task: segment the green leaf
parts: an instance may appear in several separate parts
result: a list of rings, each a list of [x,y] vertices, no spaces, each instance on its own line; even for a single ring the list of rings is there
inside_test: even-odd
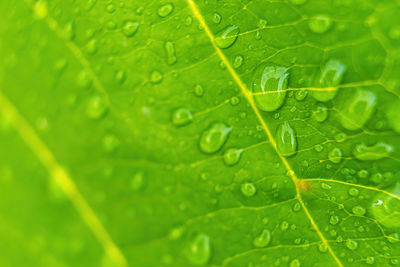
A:
[[[277,0],[170,0],[166,1],[21,0],[0,2],[0,145],[0,266],[220,266],[233,267],[280,266],[388,266],[400,264],[400,75],[400,2],[395,0]]]

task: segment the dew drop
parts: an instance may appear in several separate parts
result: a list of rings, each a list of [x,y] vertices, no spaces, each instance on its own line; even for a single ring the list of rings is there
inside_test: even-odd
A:
[[[290,125],[288,122],[281,123],[278,127],[276,135],[277,139],[277,147],[279,151],[283,156],[288,157],[293,155],[296,154],[297,148],[297,139],[295,131]]]
[[[271,240],[271,234],[270,230],[266,229],[264,229],[259,236],[254,239],[253,241],[253,245],[258,248],[262,248],[267,246],[270,244]]]
[[[189,261],[193,264],[198,265],[202,265],[206,264],[209,260],[211,255],[211,249],[210,240],[209,236],[208,236],[204,234],[198,234],[189,246],[189,247],[186,252],[186,255]]]
[[[356,215],[361,216],[365,215],[366,211],[367,210],[363,207],[358,205],[356,206],[355,206],[352,208],[352,212]]]
[[[95,95],[89,99],[87,106],[86,111],[87,116],[91,119],[98,119],[104,116],[108,110],[106,103],[100,95]]]
[[[382,142],[379,142],[374,145],[370,146],[368,146],[364,143],[356,145],[353,150],[353,154],[357,159],[365,161],[372,160],[378,160],[389,156],[393,150],[393,147],[389,145]]]
[[[256,188],[254,184],[252,183],[243,183],[241,186],[241,191],[243,195],[247,197],[251,197],[251,196],[255,195],[256,191]]]
[[[337,60],[331,59],[327,61],[322,70],[317,85],[327,91],[312,91],[312,95],[315,99],[319,101],[324,102],[331,100],[336,96],[338,90],[337,86],[341,83],[343,76],[347,68],[344,64]]]
[[[346,141],[347,137],[346,133],[342,132],[339,133],[334,136],[336,137],[334,137],[337,142],[341,143],[345,141]]]
[[[158,10],[157,14],[161,17],[163,18],[168,16],[169,15],[173,12],[174,7],[172,3],[168,3],[166,4],[161,6]]]
[[[152,71],[150,75],[150,79],[151,83],[156,84],[160,83],[162,81],[163,77],[163,75],[158,71]]]
[[[228,48],[234,44],[238,37],[239,31],[240,31],[238,26],[233,25],[229,25],[231,26],[228,26],[218,33],[216,39],[215,37],[215,42],[218,47],[223,49]]]
[[[212,20],[215,24],[219,24],[221,22],[222,18],[220,14],[218,13],[214,13],[212,19]]]
[[[103,140],[103,145],[104,149],[107,153],[111,153],[115,151],[118,147],[120,143],[119,139],[116,136],[112,135],[106,135]]]
[[[322,243],[318,245],[318,248],[320,252],[324,253],[328,251],[328,248],[326,244]]]
[[[359,190],[355,188],[350,188],[348,191],[348,193],[349,195],[354,197],[359,195]]]
[[[278,109],[283,105],[286,95],[286,89],[287,89],[289,73],[287,72],[287,68],[283,67],[267,66],[263,64],[256,68],[254,73],[251,88],[252,86],[253,95],[255,102],[260,109],[264,111],[274,111]]]
[[[369,257],[366,257],[365,261],[367,265],[368,264],[370,265],[374,264],[375,260],[375,258],[371,256],[367,256]]]
[[[297,259],[293,259],[290,263],[290,265],[288,266],[293,267],[300,267],[301,265],[299,260]]]
[[[231,148],[227,150],[226,150],[223,156],[224,163],[229,166],[232,166],[238,163],[240,159],[242,152],[242,150],[241,149]]]
[[[72,41],[75,37],[76,34],[75,25],[73,21],[68,23],[64,26],[64,35],[67,40]]]
[[[227,140],[232,129],[221,122],[215,122],[210,125],[208,129],[205,130],[202,134],[200,138],[199,143],[200,150],[204,153],[209,154],[214,153],[221,149],[224,144]]]
[[[237,55],[234,59],[233,63],[233,67],[236,69],[237,69],[242,65],[244,60],[243,56],[239,55]]]
[[[204,88],[200,85],[196,85],[194,89],[194,92],[196,96],[200,97],[204,95]]]
[[[86,50],[88,54],[93,55],[98,51],[98,45],[97,40],[93,39],[89,41],[86,46]]]
[[[308,90],[301,89],[301,90],[296,91],[295,96],[296,100],[298,101],[302,101],[306,98],[308,94]]]
[[[183,126],[188,124],[192,122],[192,113],[186,108],[180,108],[176,110],[175,110],[172,115],[172,123],[176,126]]]
[[[333,163],[337,164],[341,162],[342,158],[342,151],[338,148],[334,148],[329,152],[328,157],[328,159]]]
[[[336,225],[338,224],[340,220],[338,216],[334,215],[331,216],[329,221],[331,225]]]
[[[139,23],[135,21],[125,21],[122,25],[122,32],[125,36],[129,38],[133,36],[134,36],[137,31],[139,27]]]
[[[164,46],[167,56],[167,63],[170,65],[175,64],[177,60],[175,50],[175,46],[173,42],[167,41]]]
[[[365,90],[358,89],[352,97],[350,98],[341,112],[340,121],[343,127],[349,130],[356,130],[362,128],[367,121],[371,116],[375,110],[377,102],[376,96],[373,92]]]
[[[373,217],[380,223],[384,226],[388,228],[396,228],[400,227],[400,213],[398,212],[400,209],[400,200],[397,198],[400,197],[400,183],[396,183],[396,185],[390,190],[385,190],[391,193],[389,196],[389,194],[379,193],[374,199],[372,203],[371,210]]]
[[[328,110],[326,106],[322,104],[318,104],[317,109],[314,111],[313,115],[316,121],[319,122],[323,122],[327,119],[328,115]]]
[[[310,19],[308,25],[311,31],[318,34],[322,34],[326,32],[331,28],[332,24],[332,20],[329,16],[325,15],[317,15]]]
[[[141,190],[144,186],[144,177],[142,172],[139,172],[134,174],[130,183],[131,188],[135,191],[137,191]]]
[[[353,250],[357,249],[358,245],[358,244],[355,240],[347,239],[345,243],[347,248],[351,250]]]

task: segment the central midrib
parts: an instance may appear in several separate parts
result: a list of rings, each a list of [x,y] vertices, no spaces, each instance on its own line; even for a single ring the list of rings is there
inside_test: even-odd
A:
[[[332,249],[315,222],[302,199],[299,189],[298,184],[297,184],[299,180],[286,158],[279,152],[276,141],[273,136],[269,128],[266,123],[263,119],[258,109],[255,104],[251,94],[247,89],[247,88],[226,57],[219,47],[216,45],[215,38],[202,15],[196,4],[191,0],[186,0],[193,14],[199,22],[202,27],[210,40],[211,43],[220,58],[225,65],[230,74],[239,87],[242,93],[245,97],[257,117],[263,128],[271,144],[279,157],[285,166],[295,186],[297,198],[309,220],[311,224],[323,243],[324,243],[337,264],[342,267],[343,265]]]

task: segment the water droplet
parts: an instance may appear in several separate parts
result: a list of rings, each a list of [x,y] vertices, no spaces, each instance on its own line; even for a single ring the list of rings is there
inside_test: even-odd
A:
[[[318,152],[322,152],[324,148],[324,146],[320,144],[318,144],[314,146],[314,150]]]
[[[385,190],[392,194],[383,193],[379,193],[374,199],[372,204],[371,209],[372,214],[376,220],[384,226],[388,228],[396,228],[400,227],[400,213],[398,212],[400,209],[400,200],[394,196],[400,197],[400,183],[396,183],[396,184],[391,190]]]
[[[237,55],[234,59],[233,66],[236,70],[237,69],[242,65],[244,60],[243,56],[239,55]]]
[[[312,18],[309,21],[308,25],[311,31],[318,34],[322,34],[326,32],[331,28],[332,24],[332,20],[329,16],[325,15],[317,15]]]
[[[98,45],[97,40],[93,39],[89,41],[86,46],[86,50],[88,54],[93,55],[98,51]]]
[[[196,96],[200,97],[204,95],[204,88],[200,85],[196,85],[194,91]]]
[[[301,210],[301,207],[300,202],[299,204],[298,202],[294,204],[293,207],[293,211],[295,211],[296,212]]]
[[[200,138],[199,144],[201,152],[209,154],[214,153],[221,149],[224,144],[227,140],[232,129],[224,124],[224,123],[219,122],[215,122],[210,125],[210,127],[203,132]]]
[[[323,122],[327,119],[328,115],[328,110],[326,106],[322,104],[318,104],[317,109],[314,111],[313,115],[316,121],[319,122]]]
[[[177,60],[175,52],[175,46],[173,42],[167,41],[164,46],[167,56],[167,63],[170,65],[174,64]]]
[[[222,18],[220,14],[216,13],[214,13],[212,19],[212,20],[215,24],[219,24],[221,22]]]
[[[362,128],[364,125],[374,112],[377,101],[376,96],[373,92],[359,89],[355,93],[352,97],[351,96],[343,109],[340,113],[341,113],[340,121],[343,127],[349,130],[356,130]]]
[[[359,190],[355,188],[350,188],[348,191],[348,193],[349,195],[354,197],[359,195]]]
[[[374,264],[375,260],[375,258],[371,256],[367,256],[369,257],[366,257],[365,261],[367,265],[368,264],[370,265]]]
[[[289,223],[286,221],[282,221],[280,225],[280,229],[283,231],[284,231],[288,230],[289,226]]]
[[[365,215],[366,211],[367,210],[363,207],[358,205],[356,206],[355,206],[352,208],[352,212],[356,215],[361,216]]]
[[[188,124],[192,122],[192,114],[189,109],[184,108],[180,108],[176,110],[175,110],[172,115],[172,123],[177,126],[183,126]]]
[[[86,111],[87,116],[91,119],[98,119],[102,117],[107,112],[108,108],[102,97],[99,95],[95,95],[89,99],[87,106]]]
[[[153,71],[152,73],[151,71],[150,77],[150,81],[154,84],[156,84],[161,82],[163,78],[163,75],[158,71]]]
[[[226,150],[223,156],[224,163],[229,166],[232,166],[238,163],[240,159],[242,152],[242,150],[241,149],[231,148],[227,150]]]
[[[241,191],[244,196],[249,197],[253,196],[256,192],[256,188],[254,184],[252,183],[243,183],[241,186]]]
[[[277,132],[276,137],[277,135],[277,147],[280,153],[284,156],[288,157],[293,155],[296,154],[297,148],[297,139],[295,131],[290,125],[288,122],[284,122],[278,126]]]
[[[299,260],[297,259],[293,259],[290,263],[290,265],[288,266],[293,267],[300,267],[301,265]]]
[[[321,183],[321,188],[325,190],[330,190],[332,188],[329,184],[325,183]]]
[[[328,157],[328,159],[333,163],[337,164],[341,162],[342,156],[342,151],[338,148],[334,148],[329,152]]]
[[[133,36],[134,36],[137,31],[139,27],[139,23],[135,21],[125,21],[122,25],[122,32],[125,36],[129,38]]]
[[[298,101],[302,101],[306,98],[308,94],[308,90],[301,89],[301,90],[296,91],[295,96],[296,100]]]
[[[344,74],[347,68],[344,64],[337,60],[331,59],[324,64],[321,74],[317,83],[320,88],[326,91],[312,91],[312,95],[315,99],[319,101],[324,102],[331,100],[336,96],[338,88],[337,87],[341,82]]]
[[[274,111],[280,108],[283,104],[286,96],[286,92],[288,81],[289,73],[287,72],[287,68],[283,67],[267,66],[263,64],[256,68],[253,76],[252,85],[251,85],[255,102],[260,109],[264,111]]]
[[[347,239],[345,245],[346,243],[346,247],[351,250],[353,250],[357,249],[358,245],[358,244],[355,240]]]
[[[356,145],[354,149],[353,150],[353,154],[357,159],[365,161],[370,160],[378,160],[383,158],[388,157],[393,150],[393,147],[389,145],[382,142],[379,142],[374,145],[370,146],[368,146],[364,143]]]
[[[326,244],[322,243],[318,245],[318,248],[320,252],[324,253],[328,251],[328,248]]]
[[[64,26],[64,35],[67,40],[72,41],[75,37],[76,33],[75,28],[75,23],[72,21],[68,23]]]
[[[329,221],[331,225],[335,225],[339,223],[340,219],[338,216],[334,215],[331,216]]]
[[[258,248],[262,248],[267,246],[270,244],[271,240],[271,233],[268,229],[264,229],[259,236],[254,239],[253,241],[253,245]]]
[[[234,44],[238,37],[239,31],[240,31],[238,26],[237,26],[232,25],[228,26],[218,33],[216,39],[215,37],[215,42],[218,47],[223,49],[228,48]]]
[[[106,7],[106,11],[111,14],[112,13],[114,13],[116,9],[114,5],[112,4],[108,4]]]
[[[369,177],[368,176],[369,174],[367,170],[362,170],[358,171],[358,177],[363,178]]]
[[[186,26],[190,26],[192,24],[193,20],[194,19],[190,16],[187,16],[185,20],[185,24]]]
[[[347,137],[346,133],[342,132],[339,133],[334,136],[336,137],[334,137],[337,142],[341,143],[345,141],[346,141]]]
[[[202,265],[206,264],[209,260],[211,255],[211,249],[210,240],[209,236],[208,236],[204,234],[198,234],[192,242],[186,252],[186,255],[189,261],[193,264],[198,265]]]
[[[33,11],[36,19],[41,19],[45,18],[48,14],[48,12],[47,1],[42,0],[38,0],[37,2],[36,0],[33,6]]]
[[[157,14],[161,17],[163,18],[168,16],[169,15],[173,12],[174,7],[172,3],[168,3],[164,5],[159,8]]]
[[[396,132],[400,133],[400,121],[399,117],[400,111],[400,100],[396,100],[392,105],[390,105],[386,113],[386,118],[387,116],[388,121],[391,126]]]
[[[240,98],[236,96],[232,96],[234,97],[231,97],[230,101],[231,105],[235,106],[239,104],[240,102]]]

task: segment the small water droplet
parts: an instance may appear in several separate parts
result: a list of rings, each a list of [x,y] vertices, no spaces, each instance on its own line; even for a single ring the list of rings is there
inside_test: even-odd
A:
[[[371,210],[373,217],[380,223],[384,226],[391,229],[400,227],[400,213],[398,212],[400,208],[400,201],[394,196],[400,196],[400,183],[396,183],[395,186],[388,190],[385,190],[391,193],[390,195],[386,193],[379,193],[374,199],[372,203]]]
[[[318,248],[320,252],[324,253],[328,251],[328,248],[326,244],[322,243],[318,245]]]
[[[274,111],[278,109],[283,105],[286,95],[286,89],[287,89],[289,73],[287,72],[287,68],[283,67],[270,66],[262,64],[263,65],[258,66],[253,74],[253,78],[251,86],[255,102],[260,109],[264,111]]]
[[[364,143],[356,145],[353,150],[353,154],[357,159],[365,161],[372,160],[378,160],[389,156],[393,150],[393,147],[389,145],[382,142],[379,142],[374,145],[370,146],[368,146]]]
[[[325,190],[330,190],[332,188],[329,184],[325,183],[321,183],[321,188]]]
[[[241,149],[231,148],[227,150],[226,150],[223,156],[224,163],[229,166],[232,166],[238,163],[240,159],[242,152],[242,150]]]
[[[204,88],[200,85],[196,85],[194,89],[195,95],[199,97],[203,96],[204,94]]]
[[[333,163],[337,164],[341,162],[342,158],[342,151],[338,148],[334,148],[329,152],[328,157],[328,159]]]
[[[253,245],[258,248],[262,248],[267,246],[270,244],[271,240],[271,234],[270,230],[266,229],[264,229],[259,236],[254,239],[253,241]]]
[[[89,41],[86,46],[86,50],[88,54],[93,55],[98,51],[98,44],[97,40],[93,39]]]
[[[301,265],[299,260],[297,259],[293,259],[290,263],[290,265],[288,266],[293,267],[300,267]]]
[[[64,26],[64,35],[67,40],[71,41],[75,38],[76,32],[75,27],[75,23],[72,21],[68,23]]]
[[[308,90],[301,89],[301,90],[296,91],[295,96],[296,100],[298,101],[302,101],[306,98],[308,94]]]
[[[224,123],[219,122],[215,122],[210,125],[208,129],[205,130],[202,134],[200,138],[199,143],[200,150],[204,153],[209,154],[214,153],[221,149],[224,144],[227,140],[232,129],[224,124]]]
[[[111,153],[115,151],[118,147],[120,143],[119,139],[116,136],[112,135],[106,135],[103,140],[103,145],[104,149],[107,153]]]
[[[228,48],[234,44],[238,37],[239,31],[240,31],[238,26],[233,25],[229,25],[231,26],[228,26],[218,33],[216,39],[215,37],[215,42],[218,47],[223,49]]]
[[[183,126],[188,124],[192,122],[192,113],[186,108],[180,108],[176,110],[175,110],[172,115],[172,123],[177,126]]]
[[[212,20],[215,24],[219,24],[221,22],[222,18],[220,14],[215,12],[213,15]]]
[[[161,6],[158,10],[157,14],[161,17],[163,18],[168,16],[169,15],[173,12],[174,7],[172,3],[168,3],[166,4]]]
[[[352,212],[356,215],[361,216],[365,215],[366,211],[367,210],[363,207],[358,205],[356,206],[355,206],[352,208]]]
[[[144,181],[144,176],[142,172],[139,172],[134,174],[130,183],[131,188],[135,191],[137,191],[141,190],[144,186],[145,180]]]
[[[400,133],[400,121],[399,117],[400,111],[400,100],[396,100],[392,105],[390,105],[386,113],[386,118],[387,116],[388,121],[391,126],[396,132]]]
[[[323,104],[321,103],[317,105],[317,109],[314,111],[313,115],[316,121],[319,122],[323,122],[327,119],[328,115],[328,111],[327,107]]]
[[[312,91],[312,95],[315,99],[319,101],[324,102],[331,100],[336,96],[338,90],[337,86],[341,83],[342,79],[347,68],[344,64],[337,60],[331,59],[327,61],[322,70],[317,85],[325,91]]]
[[[336,137],[334,137],[337,142],[341,143],[347,140],[347,136],[346,133],[342,132],[339,133],[334,136]]]
[[[318,34],[322,34],[326,32],[331,28],[332,24],[332,19],[327,15],[317,15],[312,18],[309,21],[308,25],[311,31]]]
[[[293,155],[296,154],[297,150],[297,139],[295,131],[290,125],[288,122],[281,123],[278,127],[276,135],[277,141],[277,147],[280,152],[283,156],[288,157]]]
[[[134,36],[137,31],[139,27],[139,23],[135,21],[125,21],[122,25],[122,32],[125,36],[129,38],[133,36]]]
[[[251,197],[251,196],[255,195],[256,191],[256,188],[254,184],[252,183],[243,183],[241,186],[241,191],[243,195],[247,197]]]
[[[351,250],[353,250],[357,249],[358,245],[358,244],[355,240],[347,239],[345,243],[347,248]]]
[[[186,255],[189,261],[193,264],[198,265],[202,265],[206,264],[209,260],[211,255],[211,249],[210,240],[209,236],[208,236],[204,234],[198,234],[195,238],[191,243],[186,251]]]
[[[359,195],[359,190],[355,188],[350,188],[348,191],[348,193],[349,195],[354,197]]]
[[[91,119],[98,119],[102,117],[105,115],[108,109],[108,108],[105,102],[101,96],[99,95],[95,95],[89,99],[87,106],[86,111],[87,116]]]
[[[341,110],[340,115],[340,121],[343,127],[349,130],[356,130],[362,128],[367,121],[371,116],[375,110],[376,105],[377,101],[376,95],[372,92],[366,90],[358,89],[353,96],[349,98],[343,109]]]
[[[167,56],[167,63],[170,65],[175,64],[177,60],[175,52],[175,46],[173,42],[167,41],[164,46]]]
[[[375,258],[371,256],[367,256],[369,257],[366,257],[365,261],[367,265],[368,264],[370,265],[374,264],[375,260]]]
[[[242,65],[244,60],[243,56],[239,55],[237,55],[234,59],[233,63],[233,67],[236,69],[237,69]]]
[[[163,74],[158,71],[152,71],[150,75],[150,79],[151,83],[156,84],[160,83],[163,79]]]
[[[338,216],[334,215],[331,216],[329,221],[331,225],[337,225],[339,223],[340,219]]]

